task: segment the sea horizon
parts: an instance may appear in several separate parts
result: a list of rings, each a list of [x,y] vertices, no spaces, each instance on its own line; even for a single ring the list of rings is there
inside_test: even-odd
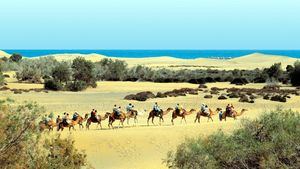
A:
[[[104,55],[109,57],[126,58],[141,58],[158,57],[165,56],[183,59],[209,58],[223,58],[227,59],[239,57],[256,53],[260,53],[270,55],[277,55],[291,57],[296,58],[300,58],[300,50],[166,50],[160,49],[148,50],[144,50],[140,49],[136,50],[116,49],[110,49],[106,50],[100,49],[101,50],[94,49],[96,50],[90,49],[3,49],[2,51],[10,54],[17,53],[30,58],[34,57],[38,57],[47,55],[62,54],[97,54]]]

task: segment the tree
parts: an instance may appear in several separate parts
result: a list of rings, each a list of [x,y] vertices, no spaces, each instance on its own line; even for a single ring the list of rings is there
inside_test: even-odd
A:
[[[22,59],[22,55],[15,53],[10,56],[10,61],[17,62],[18,62]]]
[[[283,72],[282,68],[281,67],[281,63],[277,63],[273,64],[270,68],[265,69],[265,70],[271,80],[272,79],[278,80],[282,74]]]
[[[294,86],[300,86],[300,62],[298,61],[297,60],[294,64],[293,70],[289,73],[289,76],[291,80],[291,84]]]
[[[38,123],[45,111],[46,110],[35,103],[28,103],[16,106],[11,106],[10,103],[12,100],[7,99],[6,101],[0,100],[0,107],[0,160],[1,168],[27,168],[31,169],[38,168],[61,168],[65,169],[72,168],[80,168],[87,165],[85,153],[82,152],[75,149],[73,140],[69,138],[65,139],[61,139],[58,134],[51,139],[42,139]]]
[[[286,70],[288,73],[292,72],[294,68],[293,67],[292,65],[287,65]]]
[[[72,64],[73,74],[73,80],[76,81],[82,81],[86,83],[88,85],[94,86],[96,83],[95,72],[94,68],[94,64],[90,61],[85,60],[83,57],[79,57],[75,59],[74,59]]]
[[[100,62],[96,63],[97,71],[97,75],[98,79],[105,80],[111,80],[116,81],[121,80],[125,80],[127,73],[128,69],[127,68],[127,64],[125,61],[119,60],[115,60],[104,58],[106,59],[102,59]]]
[[[53,79],[60,82],[60,83],[65,82],[65,83],[71,80],[71,76],[72,74],[71,69],[68,63],[66,62],[62,62],[60,63],[55,67],[54,68],[52,71],[52,75]]]

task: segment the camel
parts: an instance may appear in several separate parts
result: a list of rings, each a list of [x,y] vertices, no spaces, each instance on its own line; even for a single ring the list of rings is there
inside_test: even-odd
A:
[[[161,122],[164,122],[163,116],[167,114],[171,111],[173,110],[173,108],[169,108],[165,111],[161,110],[161,112],[159,113],[157,113],[153,110],[151,110],[148,117],[147,123],[149,126],[149,122],[150,118],[152,118],[152,122],[153,126],[154,124],[153,120],[154,122],[154,117],[159,117],[160,120],[159,121],[161,125]]]
[[[241,116],[243,114],[247,111],[249,110],[245,109],[242,109],[240,113],[235,110],[232,110],[234,111],[230,114],[229,115],[226,111],[222,114],[222,118],[220,120],[224,119],[226,122],[226,117],[230,117],[234,118],[235,121],[237,116]]]
[[[89,131],[89,126],[93,123],[97,123],[97,129],[100,124],[100,128],[102,129],[102,127],[101,122],[108,118],[110,114],[111,113],[106,112],[104,116],[99,115],[97,116],[98,118],[97,119],[93,119],[90,117],[88,118],[86,123],[86,127]]]
[[[57,131],[61,130],[62,132],[64,128],[65,127],[69,127],[69,131],[70,131],[72,127],[74,131],[75,130],[74,126],[78,124],[79,124],[79,128],[82,129],[83,127],[83,123],[86,119],[87,121],[88,115],[89,114],[85,114],[85,115],[84,119],[83,117],[79,115],[76,120],[73,120],[67,125],[62,122],[61,121],[58,125],[58,127]]]
[[[130,110],[129,113],[128,111],[126,115],[127,119],[127,123],[129,126],[129,122],[130,118],[133,118],[134,120],[134,124],[138,123],[138,118],[137,120],[138,112],[137,110]]]
[[[190,111],[186,111],[185,109],[182,109],[182,113],[179,112],[179,115],[176,111],[176,110],[173,111],[172,116],[172,120],[171,121],[173,126],[174,124],[174,118],[175,120],[178,116],[181,117],[182,117],[181,120],[181,124],[183,119],[184,120],[186,124],[186,121],[185,116],[189,115],[196,111],[195,109],[191,109]]]
[[[123,128],[124,126],[124,122],[126,118],[126,114],[125,113],[121,111],[119,116],[117,116],[115,112],[111,113],[110,112],[109,119],[108,127],[114,129],[113,124],[114,121],[116,120],[120,120],[120,124],[121,124]]]
[[[201,111],[201,110],[198,112],[194,121],[196,124],[197,120],[199,124],[200,122],[200,118],[201,116],[208,117],[207,123],[210,119],[213,123],[213,119],[212,116],[216,114],[220,109],[221,108],[217,108],[215,112],[210,109],[209,110],[210,114],[209,115]]]
[[[39,123],[40,131],[44,131],[46,129],[50,130],[48,131],[53,131],[53,128],[57,126],[57,123],[52,119],[46,123],[44,122],[46,121],[40,121]],[[61,122],[60,120],[59,122]]]
[[[135,126],[138,122],[137,116],[140,115],[145,114],[143,113],[147,110],[144,110],[144,112],[139,112],[136,110],[131,110],[129,113],[128,111],[126,115],[127,121],[128,126],[129,124],[130,117],[131,118],[135,119],[134,120],[134,121]]]

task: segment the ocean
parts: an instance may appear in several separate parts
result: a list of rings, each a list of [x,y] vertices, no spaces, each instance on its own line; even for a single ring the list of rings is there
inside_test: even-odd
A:
[[[300,58],[300,50],[2,50],[10,54],[14,53],[18,53],[24,56],[29,57],[37,57],[45,55],[57,54],[72,53],[89,54],[93,53],[100,54],[113,57],[126,58],[144,58],[151,57],[168,56],[178,58],[186,59],[205,58],[233,58],[251,54],[256,53],[260,53],[274,55],[280,55],[292,57],[296,58]]]

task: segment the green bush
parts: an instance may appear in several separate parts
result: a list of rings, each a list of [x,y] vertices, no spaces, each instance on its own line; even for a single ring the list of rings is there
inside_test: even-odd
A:
[[[58,91],[63,89],[63,85],[61,84],[62,83],[55,80],[51,79],[50,80],[46,80],[44,84],[44,88],[47,90],[51,90]]]
[[[71,77],[72,74],[70,65],[66,62],[62,62],[60,63],[56,66],[54,67],[52,71],[52,75],[53,79],[56,79],[54,80],[61,82],[59,83],[65,82],[65,83],[69,81],[70,81]]]
[[[67,90],[72,91],[80,91],[84,90],[88,87],[86,82],[84,81],[73,81],[75,82],[71,82],[66,85]]]
[[[295,61],[294,68],[290,71],[289,75],[291,80],[291,84],[294,86],[300,86],[300,63],[298,60],[296,63]]]
[[[18,62],[21,61],[22,57],[22,55],[15,53],[10,56],[10,61],[14,62]]]
[[[206,138],[189,139],[182,144],[178,146],[176,152],[170,152],[165,162],[169,168],[187,168],[191,169],[204,168],[237,168],[241,169],[254,168],[299,168],[300,164],[300,116],[298,112],[286,111],[279,109],[270,113],[266,113],[256,120],[243,120],[241,128],[233,132],[233,135],[227,135],[220,131]]]
[[[41,168],[60,168],[65,169],[74,168],[78,169],[86,165],[86,157],[85,153],[78,151],[74,146],[74,142],[71,138],[62,139],[58,136],[55,136],[50,139],[41,135],[38,124],[45,111],[43,107],[41,107],[34,103],[25,103],[24,105],[12,106],[6,102],[13,102],[9,99],[6,101],[0,101],[0,163],[0,168],[26,168],[30,169]]]

